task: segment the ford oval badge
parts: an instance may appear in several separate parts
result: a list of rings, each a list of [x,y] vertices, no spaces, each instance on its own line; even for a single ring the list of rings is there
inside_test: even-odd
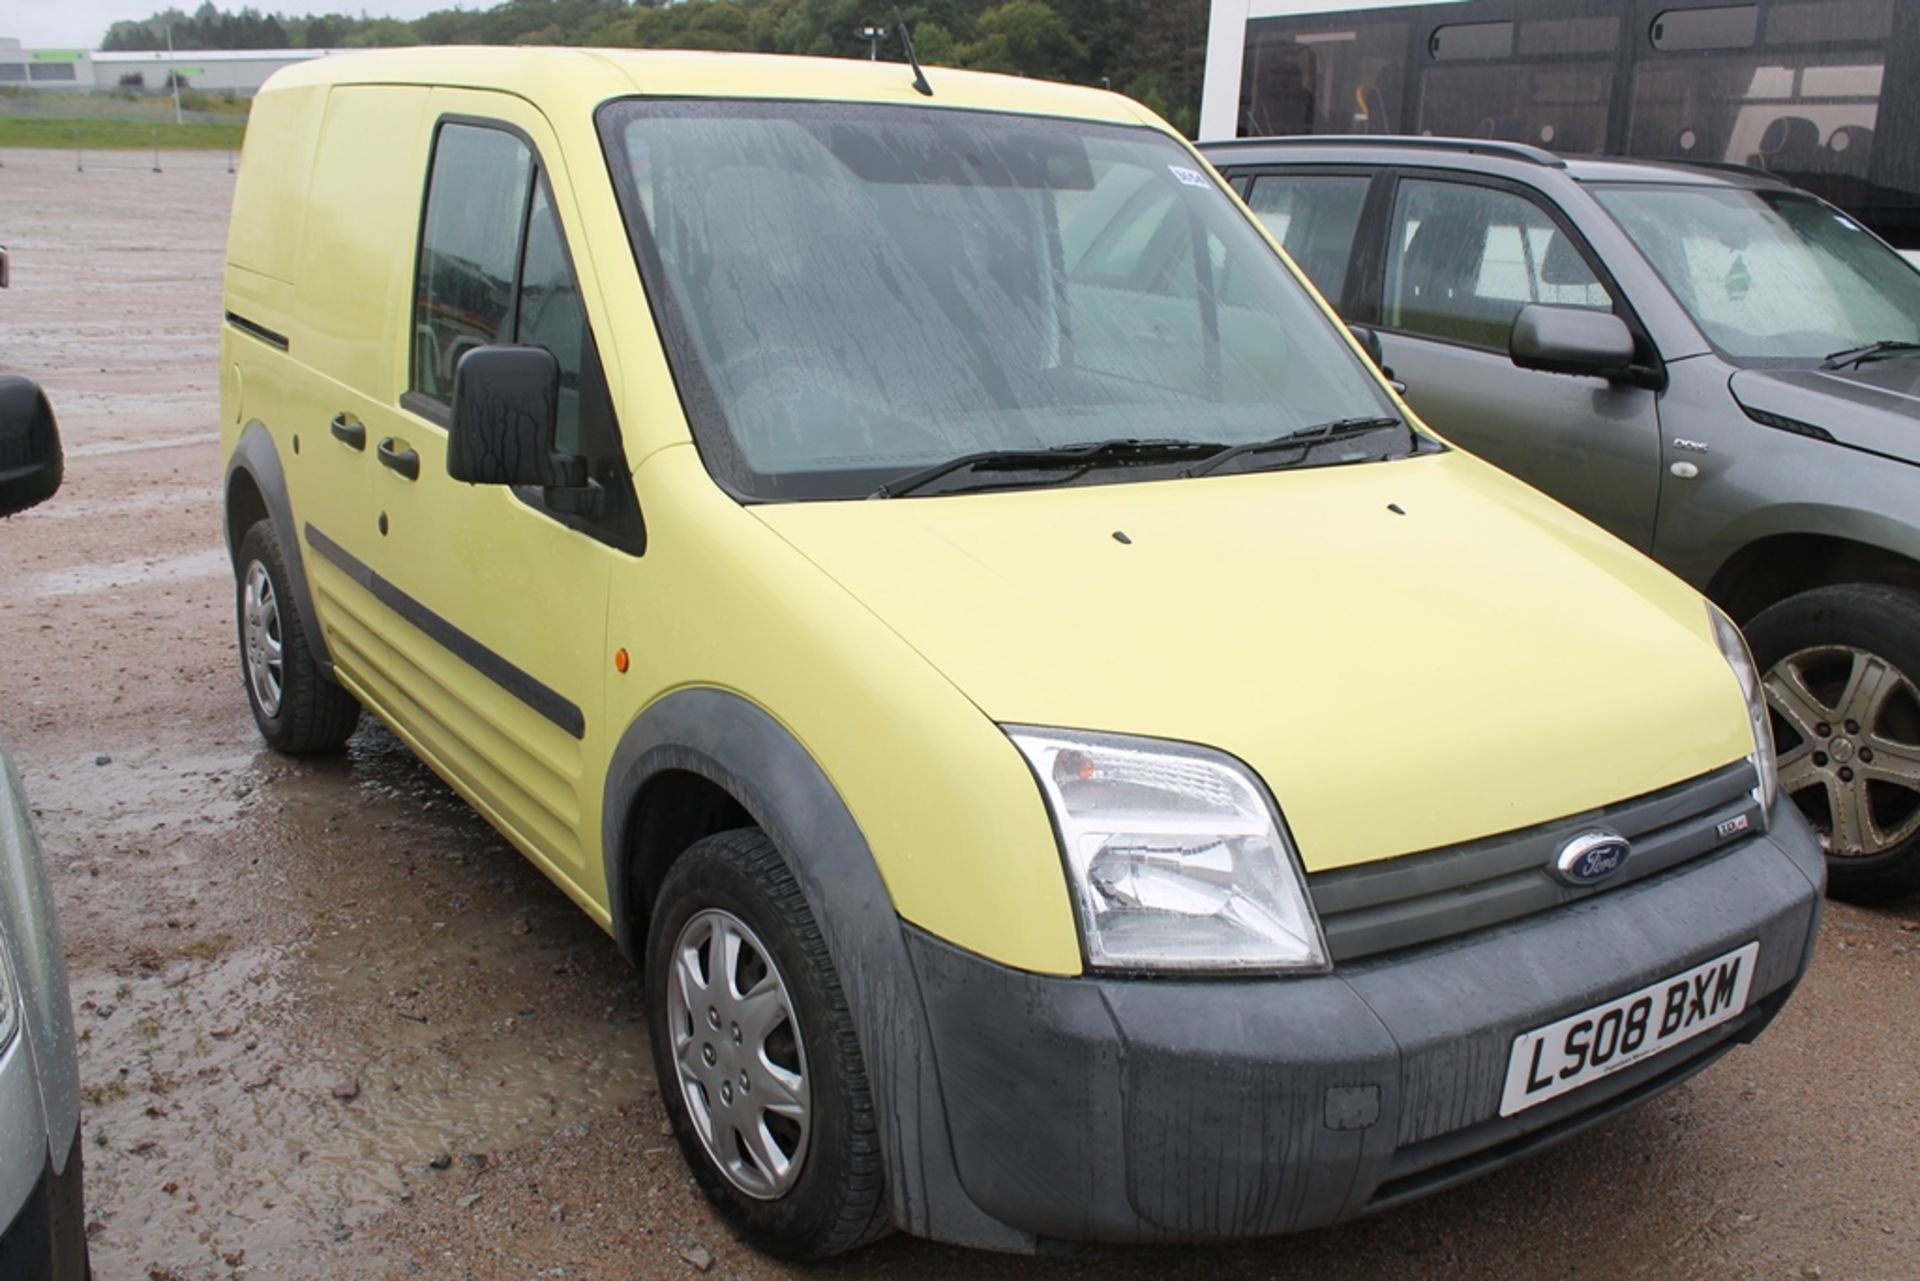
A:
[[[1626,839],[1612,832],[1596,830],[1580,834],[1566,841],[1557,852],[1551,864],[1551,870],[1557,878],[1570,885],[1591,886],[1607,879],[1624,867],[1631,855],[1631,846]]]

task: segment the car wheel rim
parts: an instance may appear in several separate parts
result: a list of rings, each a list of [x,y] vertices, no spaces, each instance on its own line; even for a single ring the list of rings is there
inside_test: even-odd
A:
[[[284,658],[281,617],[273,584],[265,566],[254,560],[247,568],[243,597],[243,616],[247,671],[252,692],[263,714],[272,718],[279,713],[284,691]]]
[[[1765,680],[1778,754],[1780,782],[1815,826],[1828,853],[1841,858],[1867,857],[1891,850],[1920,831],[1920,689],[1898,668],[1874,652],[1850,646],[1830,645],[1799,650],[1774,665]]]
[[[810,1132],[810,1081],[800,1031],[786,983],[767,948],[744,922],[726,911],[710,909],[697,912],[682,929],[673,951],[668,997],[668,1025],[681,1095],[694,1130],[715,1165],[735,1188],[754,1199],[771,1200],[788,1192],[800,1175]]]

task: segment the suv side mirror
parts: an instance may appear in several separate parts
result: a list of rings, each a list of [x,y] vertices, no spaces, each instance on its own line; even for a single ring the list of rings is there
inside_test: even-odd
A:
[[[1519,368],[1554,373],[1605,377],[1616,381],[1628,378],[1634,362],[1634,340],[1626,324],[1614,313],[1532,303],[1521,310],[1509,335],[1510,360]]]
[[[63,453],[53,413],[44,392],[32,380],[15,375],[0,375],[0,517],[14,515],[51,497],[60,486],[63,475]]]
[[[586,458],[556,450],[560,379],[558,361],[547,348],[528,346],[489,345],[472,348],[461,356],[454,371],[447,469],[451,478],[472,483],[541,487],[548,506],[577,515],[593,515],[599,512],[600,487],[589,478]]]

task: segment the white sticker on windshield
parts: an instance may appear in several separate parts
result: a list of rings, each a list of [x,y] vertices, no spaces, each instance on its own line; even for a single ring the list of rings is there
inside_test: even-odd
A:
[[[1206,189],[1211,185],[1201,173],[1190,168],[1169,164],[1168,168],[1175,178],[1183,184],[1192,187]]]

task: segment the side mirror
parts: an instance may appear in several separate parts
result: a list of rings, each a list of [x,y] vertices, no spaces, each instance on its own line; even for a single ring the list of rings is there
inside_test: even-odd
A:
[[[0,375],[0,517],[14,515],[51,497],[60,486],[63,475],[63,454],[53,413],[44,392],[32,380],[14,375]]]
[[[1634,362],[1634,340],[1626,324],[1613,313],[1532,303],[1521,310],[1509,335],[1510,360],[1519,368],[1554,373],[1627,379]]]
[[[0,288],[8,288],[10,283],[10,265],[7,252],[4,247],[0,247]]]
[[[1407,389],[1406,384],[1395,377],[1393,370],[1385,365],[1382,343],[1376,330],[1368,326],[1359,324],[1350,324],[1349,329],[1361,345],[1382,375],[1393,387],[1396,393],[1404,395]]]
[[[560,380],[558,362],[550,351],[542,347],[491,345],[472,348],[461,356],[454,370],[451,425],[447,453],[447,471],[453,479],[471,483],[541,487],[553,509],[589,516],[598,512],[599,486],[589,478],[586,458],[556,451]]]

